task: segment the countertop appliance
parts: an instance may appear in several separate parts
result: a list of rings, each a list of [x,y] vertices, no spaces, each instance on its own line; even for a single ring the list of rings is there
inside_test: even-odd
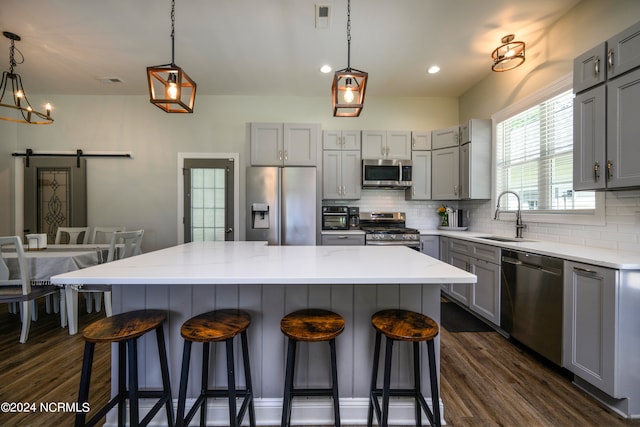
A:
[[[361,229],[366,232],[365,237],[365,245],[397,245],[406,246],[418,250],[420,245],[420,234],[418,230],[411,228],[405,227],[406,215],[404,212],[360,212],[359,220]]]
[[[522,252],[502,249],[502,264],[501,307],[500,327],[513,338],[560,366],[562,362],[563,296],[563,261],[560,259]]]
[[[362,184],[363,188],[379,187],[382,188],[395,188],[399,189],[411,187],[412,183],[412,160],[394,160],[382,159],[380,160],[362,160]]]
[[[349,229],[353,230],[358,229],[360,228],[359,215],[360,214],[359,207],[350,207],[348,208],[349,218]]]
[[[345,206],[322,206],[322,230],[348,230],[350,226],[349,221],[349,207]]]
[[[268,241],[270,245],[316,245],[316,167],[248,167],[246,173],[246,241]]]

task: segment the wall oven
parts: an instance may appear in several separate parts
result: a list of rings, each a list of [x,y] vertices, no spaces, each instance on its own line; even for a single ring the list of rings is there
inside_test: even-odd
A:
[[[362,184],[363,188],[381,187],[382,188],[406,188],[412,186],[412,164],[411,160],[391,160],[382,159],[378,160],[362,160]]]
[[[322,230],[349,230],[349,208],[345,206],[322,206]]]

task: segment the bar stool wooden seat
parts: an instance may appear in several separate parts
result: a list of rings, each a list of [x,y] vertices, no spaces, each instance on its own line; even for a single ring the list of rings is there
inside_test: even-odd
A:
[[[281,330],[288,339],[288,344],[282,417],[281,426],[286,427],[290,426],[292,403],[293,397],[302,396],[333,396],[335,426],[340,426],[340,418],[337,371],[335,339],[345,328],[345,321],[340,315],[330,311],[321,309],[303,309],[289,314],[281,319]],[[299,341],[306,342],[329,342],[330,347],[332,388],[318,388],[304,389],[294,388],[294,373],[297,344]]]
[[[85,346],[78,400],[78,404],[81,410],[84,403],[88,402],[90,381],[95,344],[100,343],[118,343],[118,394],[114,397],[87,422],[85,412],[76,412],[75,426],[93,426],[114,407],[118,405],[118,426],[125,426],[126,420],[125,402],[128,398],[130,407],[129,426],[144,426],[148,424],[162,407],[165,406],[168,426],[174,426],[173,406],[163,328],[163,324],[166,319],[166,312],[159,310],[139,310],[124,313],[101,319],[89,325],[83,332]],[[145,334],[155,330],[156,334],[163,387],[163,390],[138,390],[137,339]],[[146,416],[140,421],[139,417],[139,398],[152,398],[157,399],[156,403]],[[128,388],[126,378],[127,372],[128,363]]]
[[[199,408],[200,410],[200,426],[205,426],[207,414],[207,398],[214,397],[227,397],[229,401],[229,425],[233,427],[240,426],[248,408],[251,427],[255,427],[255,416],[248,347],[247,330],[251,322],[250,314],[245,311],[234,309],[223,309],[203,313],[184,322],[181,328],[181,334],[184,339],[184,345],[181,378],[178,401],[177,426],[187,426]],[[208,383],[210,342],[225,342],[226,346],[227,380],[227,389],[210,389]],[[201,380],[201,392],[193,406],[185,416],[185,411],[191,349],[193,341],[203,343],[202,371]],[[241,338],[245,379],[245,389],[237,389],[235,382],[234,350],[233,340],[239,333]],[[243,398],[241,409],[237,410],[236,398]]]
[[[414,397],[416,404],[416,426],[422,426],[422,417],[421,408],[426,414],[431,426],[440,426],[439,396],[435,354],[434,338],[439,334],[438,324],[432,319],[422,314],[411,311],[398,309],[377,311],[372,317],[371,322],[376,331],[374,355],[367,426],[372,427],[373,415],[374,410],[380,427],[387,427],[388,423],[389,401],[390,396]],[[393,345],[395,341],[413,342],[414,388],[410,389],[390,389],[391,366]],[[432,410],[428,406],[421,391],[420,370],[419,343],[424,341],[427,345],[428,355]],[[379,362],[381,339],[383,333],[386,338],[385,358],[383,388],[377,388],[377,378]],[[382,408],[378,399],[382,395]]]

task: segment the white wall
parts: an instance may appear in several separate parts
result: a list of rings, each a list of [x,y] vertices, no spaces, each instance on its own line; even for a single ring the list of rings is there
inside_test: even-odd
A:
[[[502,73],[492,73],[460,98],[460,116],[463,121],[473,117],[486,118],[572,72],[573,58],[601,42],[634,24],[640,19],[640,0],[583,0],[536,40],[526,40],[527,61],[517,69]],[[561,224],[529,223],[524,237],[625,250],[640,251],[640,201],[635,192],[607,192],[606,197],[606,225],[592,226]],[[515,234],[514,221],[492,221],[495,206],[490,202],[464,202],[459,205],[470,210],[472,230],[508,235]],[[503,215],[504,220],[508,220],[509,215]]]
[[[150,104],[147,96],[90,96],[52,95],[55,123],[49,126],[10,125],[6,128],[0,128],[1,136],[9,140],[2,150],[8,154],[0,159],[0,177],[12,176],[12,160],[6,160],[12,150],[24,151],[27,147],[37,151],[102,151],[133,152],[133,160],[91,158],[87,160],[88,198],[88,225],[123,225],[130,229],[145,228],[144,249],[148,251],[177,244],[177,152],[213,152],[240,153],[240,189],[244,184],[244,169],[247,159],[247,141],[246,122],[319,122],[323,129],[381,129],[422,130],[448,126],[458,122],[458,100],[453,98],[384,98],[368,97],[361,118],[332,118],[329,92],[326,97],[239,97],[197,96],[194,115],[169,115]],[[0,200],[5,201],[0,209],[0,219],[13,210],[4,207],[13,204],[10,186],[3,181],[0,187]],[[13,221],[7,226],[5,235],[13,230]]]

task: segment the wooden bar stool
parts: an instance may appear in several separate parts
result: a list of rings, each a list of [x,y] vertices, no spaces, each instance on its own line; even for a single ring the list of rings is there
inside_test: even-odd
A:
[[[283,408],[281,426],[286,427],[290,426],[292,403],[293,397],[302,396],[333,396],[335,427],[340,426],[340,420],[338,386],[335,338],[344,330],[345,324],[344,319],[339,315],[331,311],[320,309],[303,309],[289,314],[282,318],[280,324],[281,330],[288,338],[288,350],[287,354]],[[330,347],[332,388],[324,389],[320,388],[306,389],[294,388],[294,371],[297,345],[298,341],[309,342],[329,342]]]
[[[75,426],[93,426],[114,407],[118,405],[118,426],[124,426],[126,422],[125,402],[128,398],[130,407],[129,425],[134,427],[147,425],[161,408],[165,405],[168,426],[174,426],[173,406],[163,328],[163,324],[166,318],[166,312],[159,310],[139,310],[124,313],[105,318],[90,324],[83,332],[83,337],[86,341],[85,346],[78,401],[79,407],[83,408],[83,403],[88,402],[89,388],[94,351],[96,343],[118,343],[118,394],[114,397],[87,422],[85,412],[76,413]],[[163,390],[138,390],[137,339],[148,332],[156,330]],[[149,413],[140,422],[138,398],[153,398],[158,400]],[[128,389],[126,384],[127,368],[128,362]]]
[[[200,410],[200,426],[206,426],[206,418],[207,398],[214,397],[227,397],[229,401],[229,425],[233,427],[240,426],[248,408],[251,427],[255,427],[255,416],[247,337],[247,329],[251,322],[250,314],[245,311],[234,309],[223,309],[203,313],[188,320],[181,326],[181,334],[184,339],[184,345],[180,387],[178,401],[177,426],[187,426],[199,408]],[[209,389],[208,380],[210,342],[222,342],[226,343],[227,389]],[[202,374],[201,379],[201,392],[193,406],[185,416],[185,409],[192,342],[203,342]],[[246,389],[237,389],[235,382],[234,352],[233,340],[239,333],[241,338]],[[243,398],[240,410],[237,411],[236,398]]]
[[[414,397],[416,403],[416,426],[422,426],[421,407],[427,416],[431,426],[440,426],[439,398],[435,354],[434,338],[439,334],[438,324],[429,317],[412,311],[397,309],[378,311],[372,317],[371,322],[376,331],[376,335],[367,426],[372,427],[374,409],[380,427],[387,427],[388,421],[389,400],[390,396]],[[393,345],[395,341],[413,342],[414,379],[414,389],[390,389],[390,377]],[[426,341],[428,354],[432,410],[428,406],[421,391],[419,345],[421,341]],[[377,388],[377,377],[379,362],[381,338],[383,333],[386,338],[385,358],[383,388]],[[382,409],[378,399],[382,395]]]

